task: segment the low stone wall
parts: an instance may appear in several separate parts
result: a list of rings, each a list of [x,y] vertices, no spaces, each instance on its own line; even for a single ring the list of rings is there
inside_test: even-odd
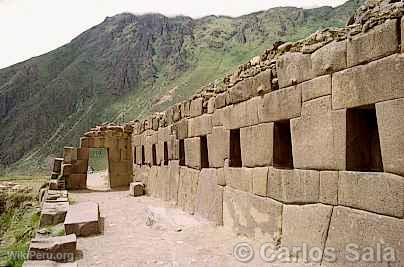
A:
[[[404,259],[404,154],[404,55],[402,50],[404,37],[404,19],[393,18],[387,20],[364,33],[339,41],[334,41],[311,53],[287,52],[274,61],[278,86],[272,86],[273,70],[267,70],[254,77],[240,81],[226,91],[210,98],[206,103],[201,97],[178,104],[164,114],[160,121],[158,117],[135,124],[131,142],[134,180],[144,182],[148,195],[172,202],[189,213],[201,216],[219,225],[230,228],[239,235],[272,242],[287,247],[307,245],[311,247],[334,247],[339,256],[337,261],[323,266],[350,266],[343,256],[346,246],[353,243],[361,247],[389,246],[395,249],[399,262],[390,266],[402,266]]]

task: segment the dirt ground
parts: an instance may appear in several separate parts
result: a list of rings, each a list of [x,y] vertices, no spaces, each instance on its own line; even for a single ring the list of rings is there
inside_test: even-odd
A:
[[[206,221],[195,216],[189,215],[174,207],[169,203],[148,197],[133,198],[129,196],[127,190],[107,192],[75,192],[70,195],[77,201],[94,201],[99,203],[102,217],[104,217],[104,233],[98,236],[78,239],[78,248],[83,256],[78,262],[79,266],[233,266],[264,266],[265,262],[261,260],[256,249],[254,259],[247,264],[238,261],[233,255],[233,247],[241,242],[247,242],[255,247],[259,247],[254,242],[237,236],[227,231],[222,227],[216,227]],[[279,265],[267,264],[266,266],[281,266]],[[290,266],[302,266],[300,265],[286,265]]]

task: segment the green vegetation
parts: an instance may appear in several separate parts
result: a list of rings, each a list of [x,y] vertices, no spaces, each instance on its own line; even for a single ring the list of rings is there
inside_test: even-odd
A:
[[[13,192],[15,191],[4,192],[0,194],[0,205],[4,208],[4,212],[0,214],[0,266],[21,266],[26,257],[31,239],[33,238],[39,225],[39,205],[36,199],[36,193],[45,181],[43,177],[0,177],[0,181],[12,181],[25,188],[20,191]]]

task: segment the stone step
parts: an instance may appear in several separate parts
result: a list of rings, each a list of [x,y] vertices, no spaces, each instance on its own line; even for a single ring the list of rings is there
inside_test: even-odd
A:
[[[135,197],[144,195],[145,189],[145,185],[141,182],[134,182],[130,184],[130,196],[134,196]]]
[[[70,206],[67,212],[64,224],[66,234],[75,234],[78,236],[88,236],[95,235],[100,233],[100,216],[99,207],[98,203],[90,202],[84,202]]]
[[[25,261],[22,266],[23,267],[76,267],[79,265],[76,263],[60,263],[52,261]]]
[[[68,208],[69,208],[69,203],[67,202],[46,202],[42,205],[40,223],[40,227],[47,226],[56,225],[64,222]]]
[[[45,202],[68,202],[68,192],[65,190],[48,190],[46,194],[45,195]]]
[[[29,248],[28,257],[29,260],[37,260],[42,261],[46,260],[60,262],[73,262],[75,259],[77,244],[77,239],[75,234],[70,234],[70,235],[54,237],[44,237],[38,236],[31,240],[31,243]]]

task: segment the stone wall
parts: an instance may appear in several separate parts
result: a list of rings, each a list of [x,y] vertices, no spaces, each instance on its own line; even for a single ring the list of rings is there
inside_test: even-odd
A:
[[[60,159],[62,162],[60,172],[61,176],[65,181],[66,189],[86,189],[87,176],[89,156],[89,150],[92,148],[106,148],[108,152],[108,167],[110,183],[111,188],[114,188],[128,185],[132,179],[132,156],[131,137],[132,129],[118,126],[99,126],[86,133],[80,140],[80,147],[76,148],[72,147],[64,147],[64,158]]]
[[[324,263],[323,266],[350,266],[342,257],[346,244],[355,243],[362,247],[375,247],[378,243],[395,248],[400,262],[388,266],[402,266],[404,262],[404,85],[404,56],[401,43],[404,38],[404,19],[389,16],[386,20],[379,20],[360,34],[333,40],[317,49],[301,52],[287,51],[271,60],[270,67],[259,71],[257,75],[231,83],[225,91],[218,94],[204,95],[176,105],[164,113],[133,124],[132,144],[133,180],[144,182],[149,195],[174,203],[188,213],[203,217],[246,237],[268,241],[288,247],[304,245],[336,248],[339,256],[337,263]]]

